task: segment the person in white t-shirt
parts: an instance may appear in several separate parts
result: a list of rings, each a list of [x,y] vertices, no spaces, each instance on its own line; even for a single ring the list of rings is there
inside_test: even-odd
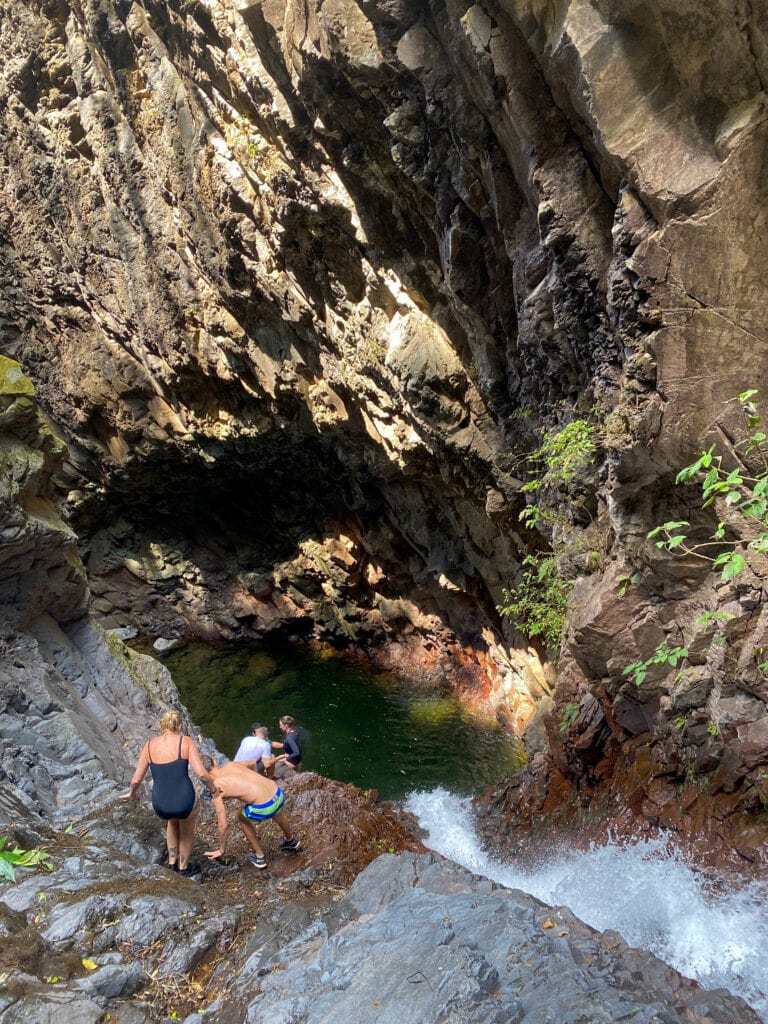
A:
[[[268,738],[268,729],[259,723],[253,723],[252,728],[252,734],[243,738],[233,760],[237,762],[251,761],[256,762],[256,770],[272,778],[274,771],[274,764],[276,759],[272,753],[272,746]]]

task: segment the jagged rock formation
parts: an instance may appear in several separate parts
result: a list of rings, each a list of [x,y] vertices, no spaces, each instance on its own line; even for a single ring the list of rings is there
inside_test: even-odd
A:
[[[525,458],[548,428],[579,414],[600,422],[600,456],[575,495],[560,494],[571,547],[562,569],[577,577],[541,780],[549,777],[549,807],[588,784],[613,782],[640,819],[680,827],[674,797],[684,780],[707,772],[709,793],[684,801],[691,825],[714,813],[733,820],[713,838],[729,845],[766,798],[761,779],[768,754],[764,680],[749,652],[764,643],[761,562],[739,591],[720,592],[710,576],[659,557],[644,538],[649,527],[692,500],[669,489],[674,472],[722,415],[723,401],[766,378],[759,357],[766,329],[765,152],[768,25],[749,5],[577,0],[549,7],[520,0],[384,2],[261,0],[8,0],[2,13],[0,248],[2,351],[22,364],[72,455],[60,479],[93,588],[93,610],[107,626],[132,623],[149,633],[243,636],[279,629],[334,638],[428,677],[449,672],[468,697],[491,706],[520,729],[552,688],[552,668],[494,608],[525,554],[557,543],[560,528],[523,529]],[[704,652],[685,686],[661,677],[639,691],[622,676],[622,667],[666,637],[689,640],[691,608],[730,610],[735,666]],[[618,602],[618,579],[636,571],[643,583]],[[573,730],[557,732],[566,705],[579,708]]]

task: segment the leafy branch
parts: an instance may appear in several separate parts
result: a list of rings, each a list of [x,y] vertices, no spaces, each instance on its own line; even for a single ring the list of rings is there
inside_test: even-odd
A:
[[[700,483],[704,509],[720,500],[741,522],[742,528],[749,526],[756,530],[756,535],[746,543],[746,548],[757,553],[768,553],[768,437],[762,428],[762,419],[752,400],[758,394],[754,389],[745,391],[731,401],[738,401],[745,428],[745,437],[733,446],[740,465],[730,469],[723,465],[723,456],[716,453],[714,444],[676,475],[676,484]],[[707,540],[699,542],[690,540],[686,531],[691,522],[684,520],[672,520],[655,527],[647,535],[658,548],[673,553],[683,553],[707,562],[718,573],[723,582],[732,582],[745,570],[746,563],[741,540],[727,537],[725,522],[719,521]],[[688,657],[688,649],[661,642],[649,659],[636,661],[624,669],[623,674],[631,677],[639,687],[652,666],[668,665],[675,667]],[[733,617],[727,613],[708,610],[697,618],[696,625],[707,627]],[[711,638],[709,645],[727,644],[727,637],[721,633]],[[760,468],[752,474],[745,462],[751,455]],[[768,669],[768,660],[757,665],[764,670]]]
[[[705,509],[721,498],[729,509],[747,522],[757,526],[757,535],[747,543],[747,548],[758,553],[768,553],[768,449],[765,443],[768,437],[762,429],[762,419],[751,399],[758,393],[754,390],[747,390],[734,399],[740,403],[747,434],[735,447],[745,458],[756,453],[762,468],[753,476],[742,467],[728,469],[723,466],[723,457],[715,453],[715,445],[701,453],[698,459],[677,474],[675,484],[689,484],[699,479]],[[725,522],[720,521],[708,540],[701,542],[690,542],[684,530],[691,525],[687,520],[665,522],[648,533],[648,537],[655,540],[657,548],[684,553],[710,563],[725,583],[735,579],[746,567],[746,558],[735,546],[737,542],[727,539]],[[721,548],[728,545],[728,550],[710,553],[708,549]]]
[[[625,667],[623,671],[623,676],[631,676],[636,686],[640,686],[646,678],[648,669],[654,666],[668,665],[674,668],[683,660],[688,658],[689,653],[686,648],[679,646],[670,646],[663,640],[656,648],[651,657],[643,661],[638,661]]]

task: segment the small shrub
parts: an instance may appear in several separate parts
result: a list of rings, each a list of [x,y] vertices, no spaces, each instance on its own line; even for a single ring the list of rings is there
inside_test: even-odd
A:
[[[594,426],[585,420],[574,420],[559,430],[547,432],[540,447],[528,457],[533,467],[533,476],[522,486],[522,492],[540,495],[549,490],[567,490],[578,472],[592,463],[597,449]],[[557,508],[551,507],[551,502],[542,501],[529,503],[521,512],[518,519],[532,530],[542,523],[565,526],[570,518],[562,509],[561,505]]]
[[[503,590],[503,604],[496,607],[499,613],[510,618],[514,625],[529,638],[539,637],[548,648],[558,648],[561,637],[573,581],[564,578],[559,574],[555,557],[551,555],[536,557],[528,554],[523,562],[524,571],[520,583],[510,590]]]
[[[540,473],[523,486],[523,490],[529,492],[538,490],[546,486],[571,483],[577,472],[592,462],[597,449],[594,438],[596,428],[585,420],[578,419],[573,421],[557,431],[547,432],[539,449],[530,456],[531,461],[538,467]]]
[[[637,585],[641,579],[641,574],[636,572],[630,575],[624,575],[618,578],[618,589],[619,597],[623,598],[631,587]]]
[[[574,723],[578,717],[579,707],[578,703],[568,703],[565,708],[559,725],[558,730],[561,733],[566,732]]]

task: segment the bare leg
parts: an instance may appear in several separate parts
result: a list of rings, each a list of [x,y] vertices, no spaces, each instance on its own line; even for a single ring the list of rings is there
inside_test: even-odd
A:
[[[186,869],[189,863],[194,843],[194,837],[196,821],[199,811],[197,803],[188,818],[178,820],[179,834],[179,868],[181,872]]]
[[[178,858],[179,836],[178,822],[175,818],[167,821],[166,834],[166,839],[168,854],[168,859],[169,867],[177,864]]]
[[[289,839],[293,838],[293,832],[289,821],[285,812],[281,811],[275,815],[273,820],[278,824],[286,838]]]
[[[257,830],[253,824],[241,814],[238,817],[238,821],[245,837],[255,854],[260,857],[265,857],[264,851],[257,837]]]

